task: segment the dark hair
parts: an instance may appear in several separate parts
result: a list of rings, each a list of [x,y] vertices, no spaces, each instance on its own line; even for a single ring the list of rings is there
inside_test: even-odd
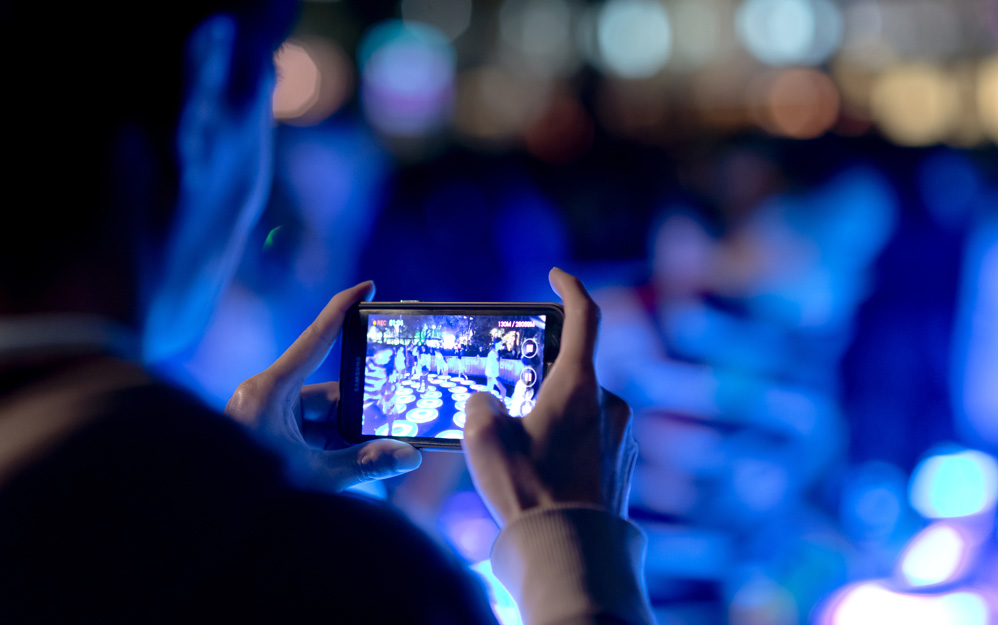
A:
[[[6,209],[18,224],[19,246],[0,245],[0,287],[9,299],[2,304],[7,311],[29,305],[34,294],[81,254],[107,253],[109,265],[132,261],[122,256],[122,246],[135,231],[139,218],[153,231],[166,228],[176,199],[176,128],[182,102],[185,73],[196,59],[185,59],[185,47],[192,31],[210,15],[228,14],[236,21],[236,56],[229,99],[243,101],[257,90],[261,69],[291,28],[298,4],[281,0],[180,0],[166,4],[126,1],[45,3],[34,0],[4,0],[0,7],[0,48],[5,59],[4,150],[15,164],[5,167]],[[113,158],[128,159],[129,137],[142,135],[154,153],[142,152],[148,171],[132,171],[132,180],[115,180],[121,164]]]

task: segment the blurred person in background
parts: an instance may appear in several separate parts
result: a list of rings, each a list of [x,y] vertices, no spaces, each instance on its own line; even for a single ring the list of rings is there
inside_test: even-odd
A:
[[[822,597],[847,579],[847,544],[814,496],[820,476],[843,456],[846,435],[836,399],[838,361],[850,338],[850,321],[867,290],[869,268],[892,231],[896,208],[888,186],[876,170],[859,166],[831,175],[811,193],[773,188],[753,205],[736,209],[720,200],[724,220],[716,220],[704,200],[676,201],[665,208],[650,239],[651,278],[637,288],[611,287],[595,293],[605,315],[604,341],[597,361],[602,381],[634,406],[641,457],[636,473],[632,511],[649,534],[654,555],[648,562],[649,589],[663,619],[685,618],[694,623],[724,622],[781,625],[807,622],[809,611]]]
[[[0,275],[0,394],[0,622],[281,622],[468,623],[494,620],[482,593],[462,567],[412,526],[389,511],[361,500],[321,493],[416,468],[420,453],[392,439],[336,450],[309,448],[300,429],[304,412],[335,410],[336,383],[301,386],[326,356],[349,306],[374,295],[369,281],[339,293],[274,365],[240,385],[227,406],[229,416],[254,428],[249,431],[162,380],[146,365],[192,349],[233,269],[267,194],[270,166],[272,55],[294,19],[292,4],[262,1],[175,3],[149,22],[148,7],[127,3],[44,5],[9,1],[0,6],[0,44],[11,63],[8,79],[26,99],[5,99],[10,191],[31,194],[31,205],[13,210],[21,246],[4,246]],[[466,450],[472,476],[503,530],[494,552],[494,567],[520,602],[527,623],[651,623],[640,573],[643,535],[624,518],[633,456],[627,406],[598,388],[593,363],[599,312],[577,279],[555,269],[549,278],[566,305],[562,352],[530,417],[515,421],[489,395],[479,394],[468,400]],[[384,601],[387,570],[394,602]]]

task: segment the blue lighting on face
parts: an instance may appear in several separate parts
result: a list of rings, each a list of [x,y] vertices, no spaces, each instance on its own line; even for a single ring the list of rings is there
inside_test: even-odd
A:
[[[994,458],[980,451],[967,450],[961,452],[931,456],[921,462],[914,472],[909,491],[910,504],[921,514],[928,518],[949,518],[973,515],[994,509],[998,495],[998,465]]]

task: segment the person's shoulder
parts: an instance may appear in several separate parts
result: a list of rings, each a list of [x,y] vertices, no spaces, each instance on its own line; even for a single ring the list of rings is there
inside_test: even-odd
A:
[[[93,477],[85,486],[89,489],[127,488],[127,482],[141,481],[160,503],[173,500],[186,506],[203,506],[206,511],[223,506],[245,506],[287,486],[283,460],[255,440],[247,429],[218,412],[192,393],[156,379],[151,379],[146,383],[106,392],[96,397],[89,409],[97,414],[89,424],[70,436],[41,463],[41,470],[76,473],[81,478]]]
[[[406,622],[438,625],[488,623],[494,621],[481,585],[449,548],[441,545],[394,510],[381,502],[347,495],[327,496],[320,493],[299,492],[275,526],[274,536],[281,536],[271,544],[272,553],[264,554],[264,560],[294,562],[293,575],[286,579],[287,586],[277,591],[282,603],[290,596],[297,607],[291,613],[311,614],[322,606],[330,606],[329,597],[334,596],[343,601],[332,613],[356,615],[358,622],[383,623]]]

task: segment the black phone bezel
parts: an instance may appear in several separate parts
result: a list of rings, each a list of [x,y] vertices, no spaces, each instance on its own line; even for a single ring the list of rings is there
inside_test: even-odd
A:
[[[543,373],[545,378],[558,355],[564,316],[563,306],[557,303],[510,302],[361,302],[347,312],[343,326],[340,377],[340,398],[337,415],[337,421],[341,436],[348,443],[357,444],[372,440],[391,438],[403,441],[419,448],[437,450],[461,451],[461,440],[423,437],[392,437],[360,434],[363,409],[364,377],[367,349],[367,314],[383,312],[392,315],[404,310],[416,314],[441,314],[518,315],[546,315]]]

